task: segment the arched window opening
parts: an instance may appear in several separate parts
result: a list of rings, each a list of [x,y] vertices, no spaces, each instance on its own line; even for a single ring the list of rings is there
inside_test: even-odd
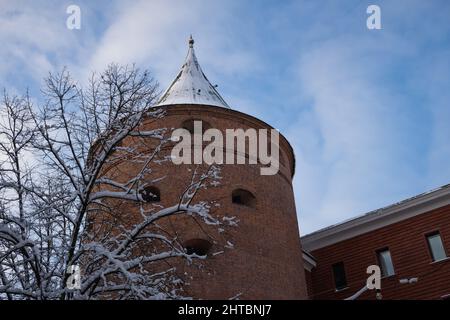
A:
[[[237,189],[232,192],[232,202],[236,204],[243,205],[253,208],[257,207],[256,206],[256,199],[254,195],[250,192],[246,190],[242,189]]]
[[[190,254],[195,254],[199,256],[203,256],[207,255],[212,245],[209,241],[202,239],[190,239],[184,243],[184,247],[186,251],[187,254],[192,255]]]
[[[143,200],[147,202],[159,202],[161,198],[160,197],[160,190],[157,188],[153,186],[147,186],[149,187],[145,187],[140,193]]]

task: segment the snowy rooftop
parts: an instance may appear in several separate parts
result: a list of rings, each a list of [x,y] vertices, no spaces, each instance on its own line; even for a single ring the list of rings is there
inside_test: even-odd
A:
[[[195,55],[194,48],[194,41],[191,36],[189,40],[189,47],[186,59],[178,75],[162,96],[156,105],[157,106],[180,104],[195,104],[215,106],[230,108],[204,74]]]

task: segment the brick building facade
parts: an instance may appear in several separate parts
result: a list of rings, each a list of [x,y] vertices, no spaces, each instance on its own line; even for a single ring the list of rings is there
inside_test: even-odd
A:
[[[202,189],[196,196],[196,200],[214,201],[217,206],[213,208],[219,218],[234,216],[238,222],[237,228],[228,228],[220,234],[214,225],[200,225],[187,215],[174,217],[159,223],[163,229],[176,231],[178,241],[182,242],[187,250],[199,250],[208,257],[189,266],[183,261],[172,261],[178,273],[184,277],[186,295],[194,298],[207,299],[229,299],[235,297],[243,299],[306,299],[307,295],[303,269],[300,239],[292,183],[295,165],[294,153],[288,141],[281,134],[278,145],[280,152],[280,169],[276,175],[260,175],[261,164],[221,164],[220,184],[214,188]],[[274,129],[269,125],[254,117],[231,109],[204,75],[194,53],[194,42],[191,37],[187,57],[179,73],[155,107],[163,110],[165,115],[158,119],[153,118],[145,120],[138,130],[145,131],[162,128],[174,129],[184,128],[190,131],[194,121],[201,121],[204,128],[215,128],[224,133],[226,129]],[[170,161],[166,161],[152,169],[152,176],[148,176],[148,181],[155,177],[168,177],[153,183],[151,193],[157,196],[156,204],[166,207],[178,202],[197,165],[177,165]],[[127,181],[136,175],[138,168],[129,163],[118,163],[109,168],[109,172],[115,179]],[[133,223],[142,219],[138,208],[114,206],[122,217]],[[121,144],[125,147],[137,145],[135,137],[126,137]],[[170,148],[161,150],[161,159],[170,156]],[[149,142],[142,154],[152,154],[153,148]]]
[[[344,299],[349,298],[365,286],[367,277],[366,268],[370,265],[379,265],[382,271],[381,294],[383,299],[447,299],[450,295],[450,184],[438,189],[372,212],[357,218],[318,231],[302,237],[307,285],[310,299]],[[367,290],[357,299],[375,299],[375,291]]]

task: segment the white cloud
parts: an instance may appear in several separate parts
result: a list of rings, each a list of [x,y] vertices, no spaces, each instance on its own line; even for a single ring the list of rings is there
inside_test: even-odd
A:
[[[299,66],[300,91],[312,101],[310,107],[300,114],[299,119],[290,130],[288,134],[297,152],[297,171],[295,184],[297,191],[297,204],[299,208],[299,217],[303,232],[309,232],[386,204],[400,194],[398,185],[392,183],[393,175],[398,175],[399,180],[405,176],[395,168],[405,155],[400,145],[399,130],[405,125],[397,112],[398,97],[387,90],[380,81],[380,74],[377,70],[384,62],[381,58],[378,65],[370,64],[368,56],[374,49],[374,45],[349,37],[327,41],[313,47],[304,54]]]
[[[223,76],[250,68],[256,68],[256,59],[234,43],[232,39],[226,36],[225,22],[229,17],[229,10],[233,10],[233,5],[221,3],[219,8],[219,3],[200,1],[166,1],[155,0],[151,1],[141,1],[128,3],[118,10],[120,13],[107,30],[98,45],[89,63],[88,71],[95,70],[101,70],[106,64],[113,62],[124,64],[136,63],[140,66],[152,68],[156,75],[163,85],[168,85],[180,68],[187,51],[187,39],[192,33],[196,42],[197,54],[205,71],[213,82],[219,74]]]
[[[2,47],[0,51],[0,71],[5,82],[1,85],[11,88],[19,85],[18,91],[22,91],[27,87],[38,87],[48,72],[58,70],[64,66],[68,66],[77,71],[80,60],[90,49],[95,37],[93,31],[86,27],[76,31],[67,29],[66,24],[67,15],[66,10],[68,3],[54,1],[42,2],[20,1],[5,1],[1,3],[0,24],[0,36]],[[88,10],[87,5],[82,11],[82,20],[89,15],[84,15]]]

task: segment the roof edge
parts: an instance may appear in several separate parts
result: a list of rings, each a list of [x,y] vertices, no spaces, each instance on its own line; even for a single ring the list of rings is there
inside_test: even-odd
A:
[[[301,237],[302,246],[306,250],[310,252],[357,236],[413,217],[450,204],[450,183],[443,186],[382,208],[371,211],[365,214],[351,219],[338,224],[327,227]]]

